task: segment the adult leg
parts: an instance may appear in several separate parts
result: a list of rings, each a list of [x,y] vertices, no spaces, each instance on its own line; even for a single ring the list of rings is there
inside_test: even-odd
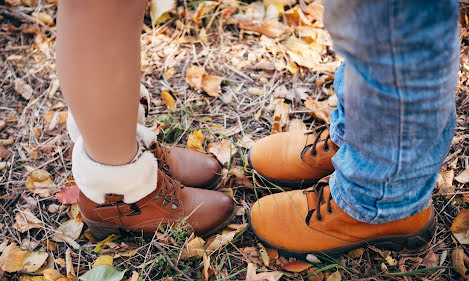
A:
[[[250,216],[252,228],[261,240],[290,254],[304,257],[308,253],[339,254],[368,243],[396,250],[403,247],[413,248],[421,246],[431,238],[434,224],[434,212],[431,206],[431,194],[441,165],[448,151],[454,128],[454,94],[457,80],[458,60],[458,30],[457,26],[458,2],[453,0],[437,1],[417,1],[327,0],[326,5],[326,26],[332,35],[335,50],[345,57],[344,75],[345,79],[343,99],[338,98],[342,106],[332,115],[331,137],[341,147],[332,159],[336,170],[329,181],[325,180],[308,189],[276,194],[262,198],[253,205]]]

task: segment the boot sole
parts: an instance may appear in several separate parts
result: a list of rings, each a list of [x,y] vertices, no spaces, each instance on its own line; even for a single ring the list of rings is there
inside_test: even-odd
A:
[[[386,250],[399,251],[405,248],[410,249],[416,249],[421,247],[428,243],[433,236],[436,227],[435,214],[434,208],[432,206],[432,213],[426,224],[419,230],[413,233],[405,235],[395,235],[383,236],[354,243],[347,246],[330,249],[322,251],[298,251],[286,249],[275,245],[268,242],[258,235],[254,229],[251,222],[251,214],[249,214],[249,226],[258,239],[265,245],[276,250],[283,256],[290,257],[294,257],[298,259],[306,260],[307,254],[312,254],[321,259],[327,259],[327,257],[337,258],[341,255],[358,248],[370,246],[374,246],[377,248]]]
[[[88,219],[82,214],[83,221],[84,221],[90,230],[94,238],[101,241],[113,234],[121,235],[125,236],[132,235],[143,235],[144,238],[150,239],[154,236],[154,232],[145,232],[128,229],[128,228],[112,224],[102,223],[93,221]],[[236,215],[236,209],[234,204],[233,212],[228,219],[227,219],[218,226],[209,232],[200,237],[204,238],[208,237],[216,233],[232,222]]]
[[[302,189],[307,188],[313,185],[318,182],[319,179],[307,180],[284,180],[274,179],[263,175],[258,171],[256,170],[252,164],[250,154],[251,156],[251,148],[248,152],[247,157],[248,164],[250,168],[250,169],[254,170],[264,179],[263,183],[271,187],[276,187],[273,185],[276,185],[282,187],[286,187],[294,189]]]

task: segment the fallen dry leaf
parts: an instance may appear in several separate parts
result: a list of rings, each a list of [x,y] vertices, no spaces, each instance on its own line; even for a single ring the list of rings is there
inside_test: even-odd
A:
[[[281,23],[276,19],[272,19],[265,22],[241,20],[237,21],[240,28],[256,32],[264,35],[271,38],[279,38],[288,33],[290,28],[286,25]]]
[[[341,280],[341,275],[339,271],[337,271],[335,272],[328,277],[327,277],[326,281],[341,281],[342,279]]]
[[[322,4],[322,0],[315,0],[309,4],[305,10],[305,12],[310,20],[313,22],[313,26],[318,27],[323,27],[323,18],[324,8]]]
[[[457,248],[453,250],[451,257],[452,255],[452,262],[455,269],[460,275],[466,279],[469,279],[469,273],[468,275],[469,267],[469,259],[462,248],[460,247],[455,247]]]
[[[282,132],[283,127],[288,123],[289,117],[290,105],[286,103],[285,103],[283,99],[279,99],[273,102],[276,103],[275,108],[272,127],[271,132],[271,134]]]
[[[310,20],[305,16],[301,9],[299,5],[296,5],[296,6],[286,11],[284,15],[289,25],[300,26],[311,26],[312,24]]]
[[[237,153],[237,148],[229,141],[225,139],[224,138],[221,142],[209,144],[207,151],[210,153],[214,154],[223,166],[224,165],[228,163],[233,155]]]
[[[206,153],[203,147],[203,145],[205,138],[202,132],[198,130],[197,130],[188,136],[187,147],[190,149]]]
[[[15,82],[15,91],[19,94],[25,99],[27,100],[31,99],[31,98],[33,94],[33,90],[31,86],[26,83],[23,79],[16,79]]]
[[[347,255],[348,257],[352,258],[356,258],[360,257],[363,253],[364,252],[364,248],[362,247],[363,248],[358,248],[354,250],[348,252]]]
[[[53,184],[53,180],[51,174],[46,171],[38,169],[35,169],[31,167],[26,167],[30,174],[27,179],[25,184],[28,189],[33,193],[45,198],[51,196],[52,192],[50,188]]]
[[[206,248],[207,251],[214,251],[218,249],[218,248],[222,246],[227,245],[232,242],[232,241],[236,236],[238,234],[245,230],[248,226],[247,222],[246,224],[232,224],[228,225],[224,231],[223,230],[221,234],[217,234],[213,240]]]
[[[32,13],[32,16],[40,22],[44,24],[49,26],[53,26],[54,25],[54,21],[52,17],[48,14],[43,12],[40,12],[36,13]]]
[[[55,196],[58,200],[60,202],[63,204],[73,204],[77,202],[80,193],[80,189],[78,187],[75,182],[70,180],[65,185]]]
[[[213,10],[213,9],[219,5],[219,2],[215,1],[202,1],[204,2],[200,2],[193,16],[192,15],[192,19],[198,26],[202,26],[203,24],[203,19],[207,13],[208,13]]]
[[[301,119],[294,119],[290,121],[288,128],[288,132],[301,131],[306,131],[307,129],[306,125],[304,123]]]
[[[199,237],[195,237],[189,241],[184,249],[184,250],[181,256],[182,259],[189,258],[194,256],[198,256],[202,257],[205,253],[204,246],[206,241]]]
[[[283,269],[290,272],[302,272],[313,266],[311,264],[300,261],[295,261],[287,264],[281,269]]]
[[[49,255],[47,252],[38,251],[36,252],[31,252],[26,254],[23,261],[23,267],[22,271],[30,273],[33,273],[40,269],[48,259]]]
[[[92,268],[96,268],[96,267],[104,265],[111,266],[113,265],[113,256],[107,255],[102,255],[93,263]]]
[[[388,265],[391,266],[396,266],[398,263],[399,262],[390,255],[387,255],[385,259]]]
[[[239,146],[244,147],[242,148],[250,149],[255,143],[254,139],[253,141],[252,139],[252,135],[250,134],[246,134],[245,133],[239,142]]]
[[[304,104],[311,112],[309,113],[315,118],[319,120],[323,121],[327,123],[330,123],[330,116],[329,116],[333,109],[334,108],[330,107],[327,100],[323,101],[317,101],[311,98],[307,99]]]
[[[45,224],[35,216],[30,209],[21,209],[15,216],[15,222],[13,226],[16,229],[22,233],[34,228],[39,228],[41,227]]]
[[[460,232],[468,230],[469,226],[469,209],[465,209],[460,211],[454,220],[450,228],[450,230],[454,233]]]
[[[259,251],[261,257],[265,266],[268,267],[270,264],[270,259],[266,249],[261,243],[258,243]]]
[[[139,273],[137,271],[133,271],[132,274],[131,278],[126,281],[139,281]]]
[[[19,271],[23,269],[23,262],[27,252],[22,250],[14,243],[13,243],[8,246],[5,249],[2,253],[0,257],[0,269],[7,272],[15,272]]]
[[[203,259],[203,277],[205,281],[208,281],[210,277],[213,273],[214,271],[211,269],[210,264],[210,256],[209,256],[205,253],[204,252]]]
[[[453,184],[452,184],[454,177],[454,170],[451,169],[447,171],[440,172],[436,186],[437,189],[440,194],[445,195],[449,193],[453,193],[455,192],[455,188]]]
[[[176,103],[173,97],[170,93],[166,91],[162,91],[161,93],[161,97],[163,101],[167,107],[170,111],[174,111],[176,107]]]
[[[11,152],[4,146],[0,144],[0,159],[4,159],[8,158],[11,154]]]
[[[186,79],[189,85],[194,88],[199,90],[202,86],[202,81],[203,77],[207,74],[205,70],[201,67],[197,66],[193,66],[187,70],[186,73]]]
[[[461,183],[468,183],[469,181],[469,169],[465,169],[464,171],[459,174],[459,175],[455,177],[455,180]]]
[[[43,273],[44,277],[49,281],[57,281],[64,277],[64,276],[60,274],[57,270],[53,269],[45,269]]]
[[[223,78],[211,75],[204,75],[202,79],[202,88],[209,96],[216,97],[220,96],[221,90],[221,84],[224,79]]]
[[[282,277],[283,273],[278,271],[266,272],[256,273],[257,268],[254,264],[250,263],[249,262],[247,268],[246,281],[266,281],[264,280],[271,281],[276,281],[280,279]]]
[[[317,68],[321,61],[321,55],[324,51],[324,46],[313,42],[309,44],[302,40],[292,35],[285,43],[285,47],[287,48],[287,52],[290,57],[293,61],[299,65],[304,66],[310,68]]]
[[[151,0],[150,3],[150,12],[152,24],[159,24],[169,19],[170,17],[169,13],[173,10],[175,10],[177,5],[177,1],[175,0]]]
[[[423,266],[424,264],[426,268],[433,268],[438,266],[439,258],[437,254],[432,250],[430,250],[424,258],[422,264]]]
[[[62,124],[66,122],[68,117],[68,112],[66,111],[56,111],[52,110],[43,115],[43,117],[46,122],[49,126],[53,124],[54,123],[58,124]]]
[[[63,242],[67,243],[76,249],[79,249],[79,244],[75,241],[80,235],[83,228],[83,222],[75,219],[72,219],[65,222],[59,226],[54,234],[52,239],[55,241],[59,242]]]

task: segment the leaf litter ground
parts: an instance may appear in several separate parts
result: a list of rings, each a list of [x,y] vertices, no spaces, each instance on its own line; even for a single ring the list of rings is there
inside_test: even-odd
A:
[[[3,257],[11,257],[10,263],[0,258],[0,280],[70,280],[89,272],[97,264],[127,271],[124,277],[130,280],[279,280],[350,280],[464,280],[468,249],[466,244],[469,221],[461,211],[468,207],[469,129],[469,32],[465,6],[461,6],[461,61],[458,90],[456,94],[457,108],[456,134],[433,196],[438,218],[438,226],[430,244],[420,250],[392,252],[374,248],[358,249],[338,258],[321,261],[311,255],[306,262],[280,256],[276,251],[262,246],[250,231],[244,228],[250,206],[257,198],[275,192],[279,189],[263,187],[262,180],[250,173],[243,160],[248,148],[259,138],[279,131],[313,129],[322,126],[337,103],[332,89],[333,71],[340,62],[325,40],[315,49],[301,39],[289,37],[282,25],[239,17],[237,24],[231,22],[226,6],[206,2],[203,12],[198,9],[201,2],[190,2],[186,9],[192,11],[192,17],[181,15],[153,28],[148,16],[142,36],[142,82],[152,95],[146,125],[153,128],[161,141],[212,153],[225,164],[219,189],[233,196],[237,204],[237,215],[233,227],[205,240],[193,236],[183,224],[161,228],[152,240],[134,236],[110,237],[105,241],[94,241],[83,225],[74,198],[75,191],[70,171],[70,142],[65,129],[67,110],[55,74],[55,29],[54,22],[56,7],[52,1],[34,7],[35,1],[8,1],[0,7],[2,27],[0,31],[0,192],[0,249]],[[304,20],[295,8],[296,1],[291,1],[285,20],[297,19]],[[193,17],[197,13],[205,15],[200,18]],[[318,60],[324,63],[316,68]],[[457,223],[452,221],[459,214]]]

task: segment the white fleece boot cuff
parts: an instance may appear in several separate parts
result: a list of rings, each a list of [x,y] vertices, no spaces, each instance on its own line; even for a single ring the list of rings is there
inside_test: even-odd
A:
[[[125,196],[123,200],[127,204],[134,203],[148,195],[156,189],[157,183],[158,163],[154,155],[150,151],[145,151],[135,162],[120,166],[111,166],[102,164],[94,161],[87,155],[82,138],[80,136],[75,143],[72,156],[72,170],[77,185],[86,197],[99,204],[105,204],[105,194],[116,194]]]
[[[67,123],[67,130],[70,137],[75,144],[77,140],[81,134],[80,133],[77,125],[76,124],[75,120],[72,115],[71,111],[68,112]],[[138,116],[138,120],[137,118],[138,123],[144,125],[145,123],[145,109],[143,105],[139,103]],[[148,89],[142,84],[140,84],[140,97],[146,97],[148,102],[149,100],[150,102],[150,95]]]

